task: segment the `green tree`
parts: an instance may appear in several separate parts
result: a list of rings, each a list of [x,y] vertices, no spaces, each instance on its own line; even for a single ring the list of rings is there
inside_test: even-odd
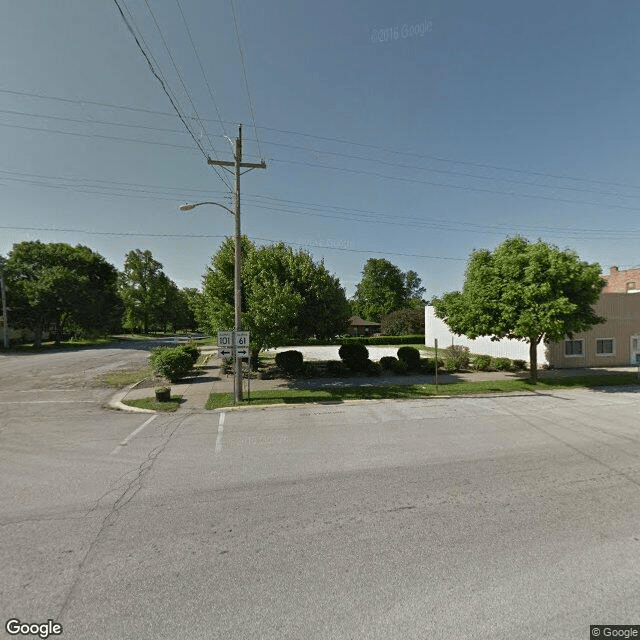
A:
[[[403,335],[424,333],[425,329],[425,317],[424,306],[417,309],[403,309],[381,317],[381,333],[388,335]]]
[[[425,307],[422,297],[425,291],[420,279],[415,271],[402,272],[398,267],[385,259],[371,258],[365,264],[360,282],[357,286],[352,305],[355,314],[360,316],[369,321],[379,322],[383,316],[402,309],[409,308],[417,309]]]
[[[605,283],[600,274],[600,265],[582,262],[574,251],[563,250],[540,241],[531,244],[521,236],[508,239],[491,253],[487,250],[474,251],[470,257],[462,292],[452,292],[432,301],[437,316],[444,320],[454,333],[470,337],[491,336],[495,339],[508,338],[526,341],[529,345],[532,381],[537,381],[537,346],[541,340],[558,341],[575,332],[585,331],[605,320],[596,315],[592,307],[597,301]]]
[[[308,253],[303,251],[295,252],[283,243],[257,248],[247,239],[242,239],[242,292],[243,328],[251,331],[253,351],[281,345],[292,338],[327,337],[344,331],[349,315],[349,308],[344,291],[337,278],[329,273],[323,263],[316,264]],[[234,240],[228,237],[222,244],[204,278],[203,292],[209,328],[213,331],[232,329],[234,324],[233,276],[234,272]]]
[[[144,334],[148,333],[151,325],[162,321],[164,313],[162,307],[166,302],[166,298],[168,294],[169,280],[162,270],[163,265],[153,258],[151,251],[137,249],[131,251],[126,255],[124,267],[120,282],[120,293],[124,306],[123,325],[131,329],[141,327]]]
[[[112,328],[120,310],[117,292],[117,270],[101,256],[85,246],[79,245],[74,247],[65,243],[43,243],[39,241],[28,241],[15,244],[6,261],[7,289],[8,305],[12,311],[12,324],[29,328],[34,332],[36,345],[40,344],[43,331],[53,329],[56,343],[61,341],[66,330],[71,327],[93,333],[100,331],[107,332]]]

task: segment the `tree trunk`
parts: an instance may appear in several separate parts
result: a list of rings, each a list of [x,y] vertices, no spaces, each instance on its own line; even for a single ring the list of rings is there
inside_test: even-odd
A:
[[[538,337],[530,337],[529,340],[530,369],[530,376],[533,383],[537,383],[537,346],[539,342],[540,338]]]

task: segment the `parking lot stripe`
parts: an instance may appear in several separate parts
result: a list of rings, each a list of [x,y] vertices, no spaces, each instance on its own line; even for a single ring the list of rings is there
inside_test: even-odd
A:
[[[218,432],[215,444],[215,454],[221,453],[222,448],[222,440],[224,428],[225,414],[223,411],[220,416],[218,428]]]
[[[148,419],[139,427],[136,429],[112,451],[110,455],[113,455],[119,451],[122,447],[127,446],[128,442],[134,437],[152,421],[158,416],[154,415]]]

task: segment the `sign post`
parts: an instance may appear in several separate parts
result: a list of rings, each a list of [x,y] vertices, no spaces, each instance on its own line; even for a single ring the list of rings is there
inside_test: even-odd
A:
[[[241,358],[250,357],[250,331],[219,331],[217,335],[218,337],[218,356],[222,358],[233,358],[236,362],[236,367],[240,367],[240,376],[237,371],[234,377],[234,403],[237,396],[237,378],[242,385],[242,365]]]
[[[438,342],[437,338],[434,339],[435,353],[435,378],[436,394],[438,391]]]

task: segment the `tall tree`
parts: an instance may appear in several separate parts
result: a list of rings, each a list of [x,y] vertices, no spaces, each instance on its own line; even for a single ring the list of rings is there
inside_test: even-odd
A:
[[[314,336],[327,337],[343,331],[349,316],[349,309],[344,290],[336,277],[330,274],[322,262],[317,265],[306,251],[295,252],[283,243],[257,248],[247,239],[242,240],[242,294],[243,328],[251,331],[252,348],[256,350],[280,345],[291,339]],[[233,239],[226,239],[212,261],[212,266],[205,275],[203,289],[210,330],[214,331],[234,328],[233,288]]]
[[[600,274],[600,266],[580,261],[575,251],[563,250],[540,241],[531,244],[521,236],[508,239],[492,252],[485,250],[474,251],[469,260],[463,290],[445,294],[442,298],[432,300],[436,315],[445,321],[455,334],[471,337],[486,336],[522,340],[529,343],[531,376],[533,381],[537,381],[537,346],[543,339],[556,342],[573,333],[587,330],[605,320],[596,315],[592,307],[597,301],[605,283]]]
[[[35,343],[39,344],[44,330],[52,329],[57,343],[61,341],[66,330],[72,326],[89,332],[108,331],[112,326],[119,309],[117,291],[117,270],[101,256],[84,245],[71,246],[65,243],[48,243],[26,241],[14,245],[6,262],[8,306],[12,309],[12,320],[15,325],[27,327],[35,333]]]
[[[385,259],[371,258],[365,264],[360,282],[357,286],[352,305],[355,314],[360,316],[367,320],[379,322],[383,316],[405,308],[421,308],[425,305],[422,296],[425,290],[420,279],[415,271],[402,272],[398,267]]]
[[[131,251],[126,255],[125,262],[120,284],[120,293],[124,306],[124,325],[130,328],[142,327],[144,334],[148,333],[151,324],[162,317],[162,307],[165,303],[165,298],[167,294],[167,283],[168,279],[162,270],[163,265],[153,258],[151,251],[137,249]]]

